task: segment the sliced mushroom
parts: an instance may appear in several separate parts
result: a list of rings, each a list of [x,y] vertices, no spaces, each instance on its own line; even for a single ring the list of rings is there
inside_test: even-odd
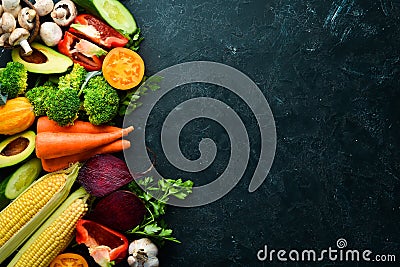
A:
[[[21,27],[27,29],[27,30],[31,30],[33,29],[35,25],[34,23],[36,15],[36,11],[35,10],[28,7],[24,7],[21,11],[18,16],[18,22]]]
[[[69,26],[73,21],[77,15],[77,10],[75,5],[72,1],[68,0],[62,0],[57,3],[56,3],[52,12],[51,16],[56,24],[57,23],[60,26]]]
[[[44,22],[40,27],[40,36],[43,42],[48,46],[54,46],[58,44],[62,38],[63,37],[63,33],[61,28],[56,23],[52,22]]]
[[[4,9],[5,10],[12,10],[17,8],[20,4],[20,0],[2,0],[2,6]]]
[[[26,55],[28,55],[32,54],[33,51],[28,42],[28,39],[30,35],[29,31],[23,28],[16,28],[11,34],[9,38],[9,41],[10,45],[15,46],[20,45],[24,51],[25,56]]]
[[[39,15],[40,16],[44,16],[50,14],[50,13],[53,9],[54,8],[54,4],[53,0],[36,0],[34,6],[36,10]]]
[[[16,21],[14,17],[11,13],[5,12],[4,12],[1,18],[1,25],[3,32],[8,33],[6,32],[10,33],[14,31],[16,27]]]
[[[3,6],[1,4],[0,6],[0,16],[3,14],[4,10]]]
[[[22,8],[21,4],[20,6],[19,4],[18,6],[12,9],[10,9],[4,8],[4,12],[8,12],[12,14],[15,17],[13,18],[17,18]]]
[[[11,34],[12,33],[5,33],[1,35],[0,38],[0,46],[6,46],[4,45],[9,44],[9,38]]]

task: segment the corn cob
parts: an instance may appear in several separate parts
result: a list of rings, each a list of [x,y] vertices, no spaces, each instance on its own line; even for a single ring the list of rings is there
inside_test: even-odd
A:
[[[72,186],[76,179],[80,165],[76,164],[62,171],[51,173],[45,175],[35,182],[23,192],[0,213],[0,264],[9,256],[35,231],[66,198],[70,192]]]
[[[88,209],[86,202],[89,196],[89,195],[84,188],[80,188],[70,195],[39,229],[33,234],[16,255],[9,264],[8,267],[47,267],[56,256],[66,249],[66,248],[73,239],[75,232],[75,228],[78,221],[85,214]]]

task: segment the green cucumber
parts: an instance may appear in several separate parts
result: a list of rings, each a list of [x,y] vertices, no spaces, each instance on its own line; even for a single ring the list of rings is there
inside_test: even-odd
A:
[[[34,158],[26,162],[15,171],[11,176],[6,186],[4,194],[8,199],[15,199],[19,195],[27,188],[28,188],[31,183],[38,178],[42,170],[41,160],[37,158]]]
[[[110,0],[106,1],[102,0],[73,0],[74,3],[83,8],[88,12],[93,14],[98,15],[107,23],[112,27],[120,32],[125,35],[131,35],[137,31],[137,25],[135,19],[131,13],[122,3],[117,0]]]
[[[8,176],[8,177],[1,181],[0,184],[0,211],[8,205],[11,201],[11,200],[6,197],[5,194],[5,190],[9,180],[11,176]]]

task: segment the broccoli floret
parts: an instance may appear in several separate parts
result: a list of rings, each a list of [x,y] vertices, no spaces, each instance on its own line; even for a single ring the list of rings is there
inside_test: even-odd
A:
[[[46,115],[52,120],[56,121],[60,126],[64,126],[71,125],[77,118],[81,103],[79,96],[79,92],[71,88],[65,88],[63,89],[56,89],[54,93],[49,95],[47,99],[47,108]]]
[[[87,74],[87,72],[84,67],[76,63],[75,63],[72,68],[71,72],[59,78],[59,80],[58,85],[60,89],[69,88],[71,88],[75,90],[80,90],[83,83]]]
[[[46,109],[46,114],[50,119],[55,121],[61,126],[72,125],[78,117],[78,112],[80,112],[81,104],[80,96],[81,92],[81,87],[86,78],[87,72],[81,65],[75,63],[70,73],[60,77],[58,83],[58,88],[54,93],[49,95],[47,99]]]
[[[84,89],[84,99],[83,106],[88,116],[89,121],[93,124],[98,125],[106,123],[111,121],[117,114],[120,100],[117,91],[111,86],[107,82],[103,76],[97,76],[91,79],[90,79],[87,85]]]
[[[8,62],[5,68],[1,71],[0,80],[1,87],[0,89],[2,94],[8,96],[8,100],[16,97],[20,94],[24,93],[27,87],[27,83],[28,75],[27,71],[25,67],[22,63],[16,62]]]
[[[48,97],[56,93],[57,89],[56,87],[49,84],[46,84],[42,86],[35,87],[26,92],[25,95],[32,104],[34,108],[34,112],[36,116],[41,116],[46,115],[47,108],[48,102]]]

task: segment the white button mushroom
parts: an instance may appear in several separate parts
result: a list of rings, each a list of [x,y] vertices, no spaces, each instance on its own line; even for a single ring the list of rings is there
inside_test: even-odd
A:
[[[16,27],[16,21],[14,17],[11,13],[5,12],[4,12],[1,18],[1,25],[3,32],[8,33],[6,32],[10,33],[14,31]]]
[[[18,22],[21,27],[26,29],[28,30],[32,30],[34,27],[35,26],[34,21],[36,16],[36,12],[35,10],[28,7],[24,7],[18,15]]]
[[[20,0],[2,0],[2,5],[5,10],[11,10],[17,8],[20,4]]]
[[[47,46],[54,46],[58,44],[62,38],[63,37],[63,33],[61,28],[56,23],[52,22],[44,22],[40,27],[40,33],[39,33],[42,40]]]
[[[9,42],[11,46],[15,46],[20,45],[24,51],[25,56],[26,55],[28,55],[32,54],[33,51],[28,42],[28,39],[30,35],[28,30],[27,30],[23,28],[16,28],[11,34],[9,38]]]
[[[152,243],[150,239],[146,238],[142,238],[134,241],[129,245],[129,256],[127,260],[130,267],[159,267],[159,261],[157,257],[158,249],[155,244]]]
[[[53,10],[51,14],[51,18],[52,17],[54,22],[58,24],[60,26],[69,26],[73,21],[77,15],[77,10],[75,5],[72,1],[68,0],[62,0],[55,4],[55,5]]]
[[[22,7],[23,6],[19,5],[17,7],[12,9],[8,9],[4,8],[4,12],[8,12],[12,14],[15,17],[13,18],[17,18],[20,11],[21,11]]]
[[[0,38],[0,46],[6,46],[4,45],[9,44],[9,38],[11,34],[9,33],[5,33],[1,35]]]
[[[44,16],[50,14],[50,13],[53,9],[54,8],[54,4],[53,0],[36,0],[34,6],[36,10],[39,15],[40,16]]]

